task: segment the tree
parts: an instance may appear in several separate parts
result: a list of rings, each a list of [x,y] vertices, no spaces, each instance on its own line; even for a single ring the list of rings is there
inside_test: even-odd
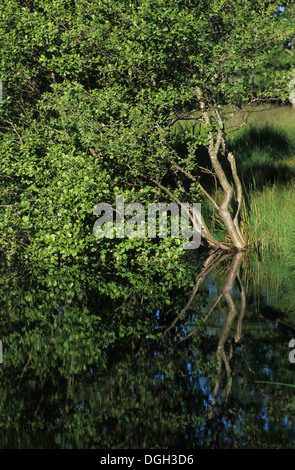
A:
[[[290,26],[274,17],[279,2],[218,0],[208,1],[180,0],[176,2],[155,0],[121,1],[55,0],[51,3],[14,0],[4,0],[0,7],[1,66],[0,75],[4,90],[0,113],[2,134],[1,155],[1,171],[2,212],[0,224],[2,249],[9,256],[23,248],[29,257],[54,261],[63,258],[87,256],[97,250],[98,244],[91,232],[93,221],[91,214],[95,204],[101,201],[113,203],[117,193],[123,194],[130,201],[151,202],[160,191],[166,201],[189,202],[206,198],[219,213],[228,235],[228,240],[219,242],[208,229],[208,221],[202,220],[202,236],[210,246],[215,248],[244,250],[247,245],[239,227],[239,213],[242,202],[242,190],[234,157],[227,149],[225,126],[226,112],[229,106],[241,106],[246,103],[282,96],[288,78],[270,79],[266,88],[254,96],[250,78],[252,70],[262,61],[267,49],[290,36]],[[196,149],[205,145],[222,194],[219,202],[200,184],[196,172],[197,164]],[[187,153],[180,155],[172,131],[174,122],[193,116],[201,124],[201,132],[187,141]],[[115,250],[113,241],[105,241],[106,250]],[[230,168],[231,178],[227,176],[226,166]]]
[[[283,74],[287,71],[292,72],[292,77],[294,78],[295,57],[294,52],[295,40],[294,31],[294,27],[295,13],[295,5],[292,1],[288,1],[281,4],[276,13],[276,17],[278,22],[284,21],[290,29],[290,35],[284,39],[281,43],[276,44],[273,48],[268,48],[267,53],[265,56],[265,60],[256,67],[253,76],[253,82],[261,91],[265,88],[270,76],[279,76]],[[291,92],[293,87],[291,82],[289,85],[289,100],[292,104]]]

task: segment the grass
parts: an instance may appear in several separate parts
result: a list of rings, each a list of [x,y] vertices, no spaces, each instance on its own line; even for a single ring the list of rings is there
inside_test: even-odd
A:
[[[255,107],[245,107],[244,109],[234,113],[229,112],[226,126],[227,132],[230,132],[240,128],[244,121],[247,125],[268,125],[272,127],[284,127],[289,126],[293,128],[295,127],[295,113],[291,106],[262,105]]]
[[[294,187],[291,183],[286,186],[279,186],[275,184],[270,187],[265,187],[262,191],[258,190],[250,192],[247,198],[248,199],[247,208],[245,204],[242,213],[242,228],[249,244],[254,245],[258,244],[261,248],[262,252],[266,250],[275,250],[287,254],[294,247],[295,235],[295,196]]]

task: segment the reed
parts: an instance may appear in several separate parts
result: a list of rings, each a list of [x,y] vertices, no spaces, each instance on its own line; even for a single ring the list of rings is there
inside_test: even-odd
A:
[[[241,217],[243,230],[249,245],[255,246],[259,246],[262,252],[265,250],[274,250],[283,253],[288,253],[290,249],[294,250],[295,228],[295,194],[293,185],[281,186],[275,184],[270,187],[265,187],[262,191],[256,190],[247,194],[248,204],[243,206]]]

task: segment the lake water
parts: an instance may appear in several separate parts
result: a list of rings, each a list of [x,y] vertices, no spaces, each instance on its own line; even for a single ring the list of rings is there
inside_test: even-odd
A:
[[[293,269],[284,260],[268,257],[261,259],[257,254],[228,256],[213,254],[180,267],[172,265],[157,269],[137,266],[131,274],[123,268],[119,271],[91,269],[77,266],[54,269],[2,267],[1,280],[1,343],[3,347],[3,361],[0,365],[0,448],[42,448],[159,449],[287,448],[295,446],[295,418],[294,409],[295,365],[289,359],[289,341],[295,337],[295,301]]]

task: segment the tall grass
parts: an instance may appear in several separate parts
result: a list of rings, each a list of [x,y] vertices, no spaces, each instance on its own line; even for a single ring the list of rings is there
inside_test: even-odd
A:
[[[265,187],[262,191],[258,190],[248,193],[248,207],[244,205],[241,216],[242,222],[242,229],[250,245],[258,245],[262,252],[266,250],[275,250],[281,253],[287,254],[291,249],[294,249],[295,231],[295,194],[293,185],[281,186],[275,184],[270,187]]]

